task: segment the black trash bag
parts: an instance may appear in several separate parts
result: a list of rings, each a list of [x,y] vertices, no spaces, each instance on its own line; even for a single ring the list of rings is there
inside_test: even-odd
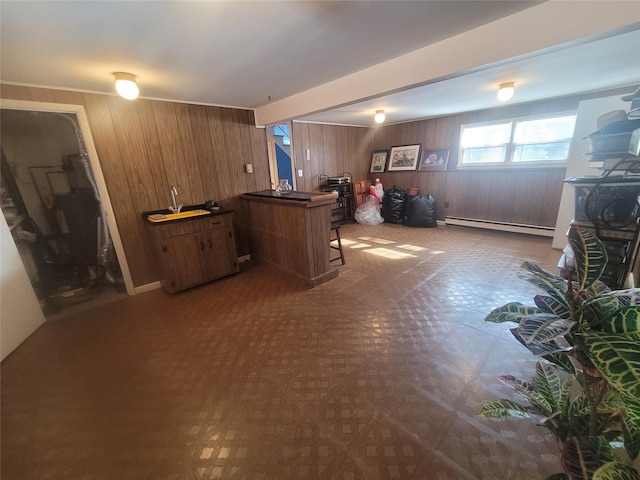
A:
[[[417,195],[410,198],[407,203],[405,225],[413,227],[426,227],[428,228],[437,227],[436,214],[436,202],[434,197],[430,195]]]
[[[387,222],[399,224],[404,222],[405,218],[406,201],[407,197],[406,191],[400,187],[394,186],[386,191],[385,192],[382,202],[381,214],[385,221]]]

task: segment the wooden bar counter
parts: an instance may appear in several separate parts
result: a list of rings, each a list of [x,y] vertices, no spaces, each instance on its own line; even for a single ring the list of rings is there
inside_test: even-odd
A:
[[[330,265],[330,244],[331,210],[336,198],[335,194],[295,192],[279,195],[270,189],[263,191],[246,193],[240,196],[248,203],[250,222],[251,256],[302,280],[311,288],[338,277],[338,270]]]

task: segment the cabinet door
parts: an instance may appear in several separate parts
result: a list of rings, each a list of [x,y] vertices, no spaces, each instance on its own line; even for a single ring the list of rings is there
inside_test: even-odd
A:
[[[202,234],[198,233],[164,239],[162,243],[162,248],[165,270],[165,288],[173,292],[193,286],[203,282],[203,271],[201,265],[201,255],[206,249]]]
[[[237,260],[234,241],[231,229],[227,228],[217,228],[206,230],[203,234],[203,240],[205,247],[203,251],[202,262],[203,274],[206,280],[222,277],[238,271]]]

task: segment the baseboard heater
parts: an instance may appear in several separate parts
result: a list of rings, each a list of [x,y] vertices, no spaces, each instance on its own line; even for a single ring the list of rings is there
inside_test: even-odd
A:
[[[477,219],[473,219],[457,217],[445,217],[445,224],[471,227],[517,233],[522,233],[541,236],[553,237],[555,228],[551,227],[528,225],[494,221]]]

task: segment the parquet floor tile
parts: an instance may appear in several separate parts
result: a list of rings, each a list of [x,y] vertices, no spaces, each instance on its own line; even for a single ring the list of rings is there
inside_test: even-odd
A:
[[[520,264],[527,259],[553,271],[561,252],[552,250],[550,239],[453,227],[423,229],[387,224],[368,226],[354,224],[341,227],[347,265],[339,266],[339,277],[313,289],[254,262],[243,263],[239,274],[171,296],[159,289],[46,323],[1,363],[0,472],[3,479],[135,480],[288,480],[297,479],[340,480],[522,480],[543,477],[559,470],[556,447],[544,430],[526,421],[490,421],[477,416],[482,402],[510,395],[496,377],[507,373],[529,378],[535,370],[535,359],[512,338],[507,325],[484,324],[483,318],[494,308],[512,300],[530,304],[536,289],[520,278]]]

